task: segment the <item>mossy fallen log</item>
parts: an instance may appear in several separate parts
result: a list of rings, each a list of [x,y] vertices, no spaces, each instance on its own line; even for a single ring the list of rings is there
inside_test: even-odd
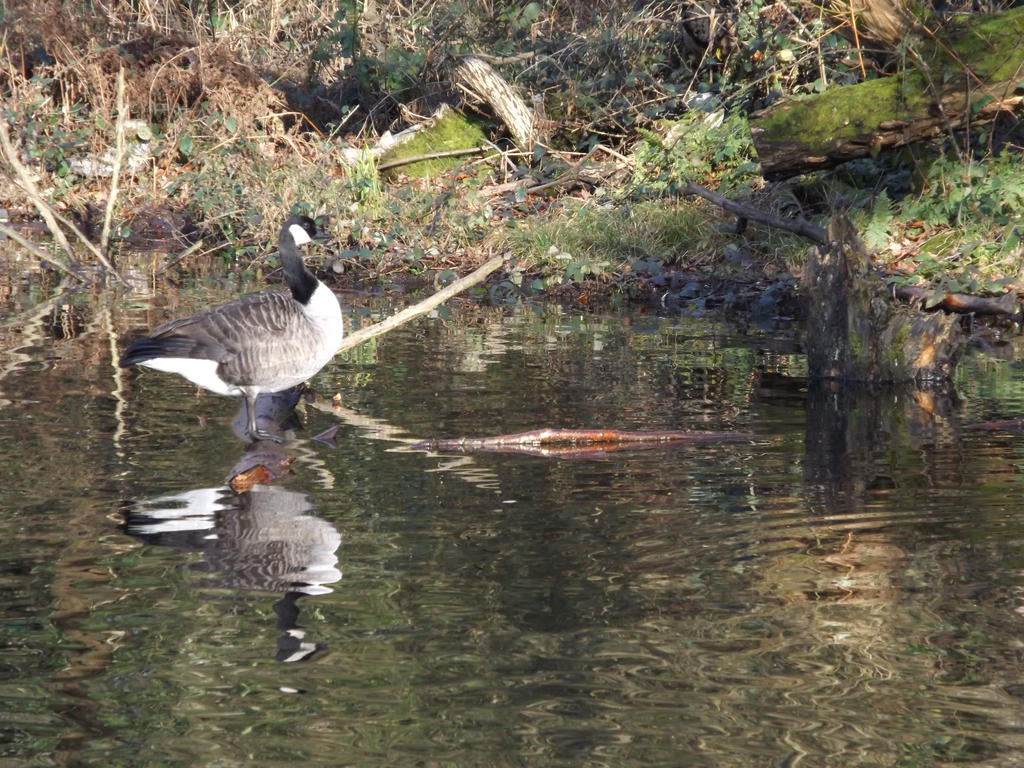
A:
[[[897,147],[933,137],[972,123],[993,119],[998,112],[1016,110],[1024,100],[1024,8],[1015,8],[999,14],[969,16],[952,24],[935,39],[923,34],[909,44],[903,70],[894,76],[831,89],[817,96],[779,104],[754,116],[749,125],[764,176],[778,178],[832,166],[847,160],[877,154],[883,147]]]
[[[957,317],[938,312],[924,312],[911,306],[893,303],[883,280],[873,269],[864,245],[848,220],[838,217],[827,226],[827,245],[812,250],[804,270],[802,289],[808,301],[808,313],[805,340],[809,376],[813,379],[828,379],[879,384],[904,382],[939,383],[949,379],[963,350],[965,341]]]
[[[386,172],[385,177],[399,170],[405,175],[415,177],[431,177],[464,163],[466,152],[486,144],[486,137],[480,125],[463,114],[447,107],[441,107],[431,118],[393,138],[379,153],[379,169],[397,169]]]

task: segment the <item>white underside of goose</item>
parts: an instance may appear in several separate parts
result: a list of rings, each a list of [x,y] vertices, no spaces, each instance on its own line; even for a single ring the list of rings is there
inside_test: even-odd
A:
[[[216,361],[190,358],[162,357],[145,361],[138,364],[155,370],[177,374],[202,388],[217,394],[235,396],[243,394],[241,389],[224,381],[217,373],[218,364]]]

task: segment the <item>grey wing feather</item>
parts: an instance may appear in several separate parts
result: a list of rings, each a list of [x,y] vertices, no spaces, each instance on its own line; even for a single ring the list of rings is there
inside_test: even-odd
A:
[[[243,348],[257,353],[268,337],[280,335],[301,313],[290,294],[278,291],[265,291],[240,298],[190,317],[172,320],[157,327],[148,338],[141,339],[130,346],[122,358],[121,365],[129,365],[158,357],[185,357],[214,360],[221,364],[230,363]]]

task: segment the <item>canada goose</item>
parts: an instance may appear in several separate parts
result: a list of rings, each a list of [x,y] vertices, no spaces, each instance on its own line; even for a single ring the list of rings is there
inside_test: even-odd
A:
[[[255,400],[260,393],[281,391],[302,383],[318,372],[334,355],[343,337],[343,321],[338,299],[304,264],[298,248],[318,236],[315,222],[306,216],[294,215],[281,227],[278,243],[289,291],[265,291],[245,296],[190,317],[173,320],[156,328],[151,335],[130,345],[118,363],[123,367],[138,364],[162,371],[176,373],[203,388],[219,394],[245,397],[249,438],[283,442],[280,437],[256,426]]]

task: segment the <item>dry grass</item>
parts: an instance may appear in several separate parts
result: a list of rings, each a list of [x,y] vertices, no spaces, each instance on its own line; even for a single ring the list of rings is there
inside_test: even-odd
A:
[[[289,166],[302,168],[323,151],[281,91],[267,82],[278,74],[262,67],[287,64],[295,71],[297,62],[287,49],[294,36],[303,34],[299,24],[286,29],[280,20],[291,4],[224,6],[224,20],[203,26],[179,3],[133,3],[113,1],[94,5],[100,11],[92,15],[72,4],[14,2],[5,9],[11,22],[0,48],[0,82],[15,108],[6,114],[24,158],[32,163],[41,187],[49,190],[50,202],[57,210],[74,211],[84,220],[106,207],[110,184],[105,177],[77,179],[67,174],[68,158],[100,158],[114,143],[117,73],[124,71],[131,118],[144,122],[151,157],[127,179],[118,202],[123,222],[147,204],[165,203],[182,208],[194,208],[199,195],[199,214],[221,223],[252,211],[239,211],[238,189],[250,209],[264,212],[265,230],[256,220],[253,235],[270,238],[273,222],[306,197],[287,185],[266,195],[269,176]],[[7,185],[0,203],[17,210],[27,198],[16,186]],[[320,21],[322,12],[311,3],[301,5],[309,28]],[[325,185],[318,178],[309,187],[321,190]]]

